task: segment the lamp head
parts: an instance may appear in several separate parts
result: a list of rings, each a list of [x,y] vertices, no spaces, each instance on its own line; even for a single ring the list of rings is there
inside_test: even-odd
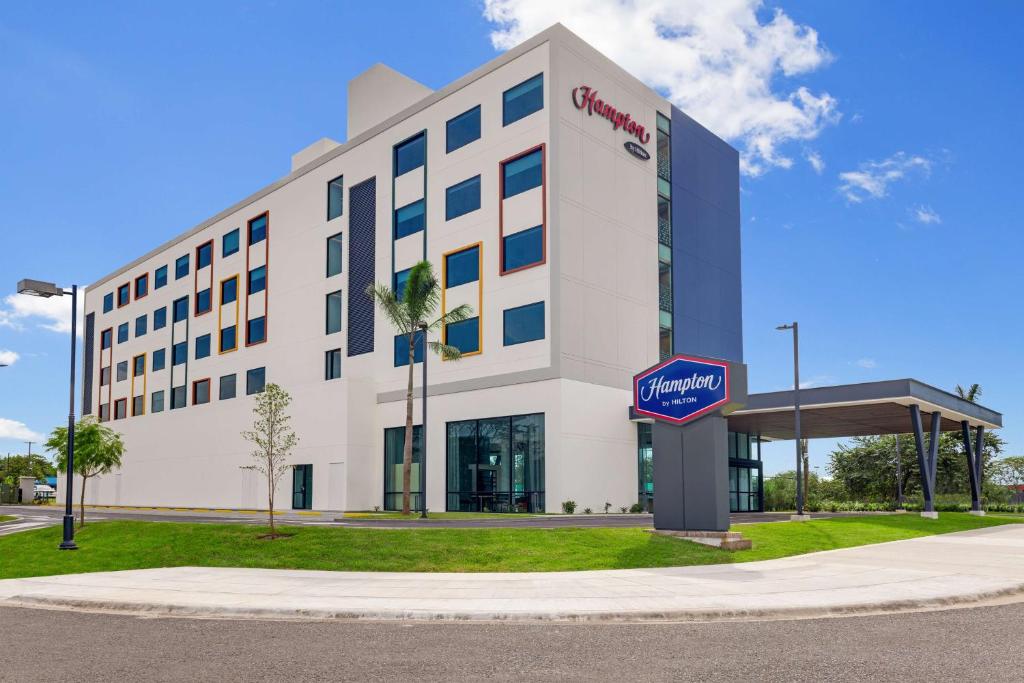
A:
[[[793,329],[794,325],[790,324],[784,324],[776,327],[776,330],[783,331]]]
[[[45,298],[64,295],[63,289],[52,283],[29,279],[22,279],[17,286],[17,293]]]

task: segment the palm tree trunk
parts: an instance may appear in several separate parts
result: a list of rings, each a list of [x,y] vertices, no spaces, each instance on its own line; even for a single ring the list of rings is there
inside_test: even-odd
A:
[[[410,510],[411,471],[413,446],[413,396],[415,337],[415,332],[409,335],[407,396],[406,397],[406,426],[403,453],[402,485],[403,491],[402,515],[410,515]]]
[[[83,479],[80,494],[80,511],[79,509],[80,516],[80,520],[79,524],[80,528],[84,526],[85,522],[84,515],[84,509],[85,487],[87,481],[87,477],[83,476],[82,479]]]

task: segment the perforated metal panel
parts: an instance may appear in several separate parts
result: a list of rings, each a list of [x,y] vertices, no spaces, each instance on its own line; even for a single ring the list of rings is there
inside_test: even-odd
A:
[[[374,321],[375,303],[366,293],[367,288],[375,282],[375,232],[376,204],[376,178],[371,178],[349,188],[349,247],[347,339],[348,343],[347,353],[348,357],[374,352]]]
[[[82,404],[81,415],[87,415],[92,413],[92,392],[93,386],[95,317],[95,313],[89,313],[85,318],[85,328],[83,338],[84,343],[83,356],[83,373]]]

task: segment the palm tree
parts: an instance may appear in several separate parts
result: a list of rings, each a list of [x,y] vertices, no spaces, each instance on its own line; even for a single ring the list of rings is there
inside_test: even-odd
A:
[[[955,388],[955,392],[959,397],[975,404],[982,394],[982,389],[978,383],[973,383],[966,389],[958,383]]]
[[[402,515],[410,515],[410,501],[413,431],[413,388],[416,341],[417,337],[441,330],[447,325],[468,319],[472,314],[472,308],[464,303],[430,322],[440,303],[441,284],[435,276],[431,262],[424,260],[413,266],[401,292],[396,292],[380,283],[369,286],[366,293],[374,300],[397,332],[406,338],[408,346],[408,376],[406,402],[406,418],[402,474]],[[456,347],[439,342],[424,340],[428,348],[446,360],[458,360],[462,352]]]

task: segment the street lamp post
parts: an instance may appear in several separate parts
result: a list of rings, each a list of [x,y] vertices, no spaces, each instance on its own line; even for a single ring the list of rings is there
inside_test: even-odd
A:
[[[65,550],[78,550],[74,537],[73,497],[72,493],[74,461],[75,398],[77,322],[77,285],[72,285],[69,291],[50,283],[27,279],[18,282],[17,293],[46,298],[71,294],[71,345],[69,407],[67,437],[66,499],[65,512],[63,519],[63,540],[58,549]]]
[[[803,504],[803,492],[801,472],[802,468],[802,455],[800,411],[799,355],[798,324],[795,320],[792,324],[779,325],[776,329],[781,331],[792,330],[793,334],[794,380],[794,426],[796,449],[796,518],[804,519]]]
[[[419,327],[423,336],[422,386],[421,394],[422,408],[422,422],[421,431],[422,441],[421,464],[421,511],[420,518],[427,518],[427,471],[426,467],[427,461],[427,362],[429,354],[427,347],[427,331],[428,327],[425,322],[420,322]]]

